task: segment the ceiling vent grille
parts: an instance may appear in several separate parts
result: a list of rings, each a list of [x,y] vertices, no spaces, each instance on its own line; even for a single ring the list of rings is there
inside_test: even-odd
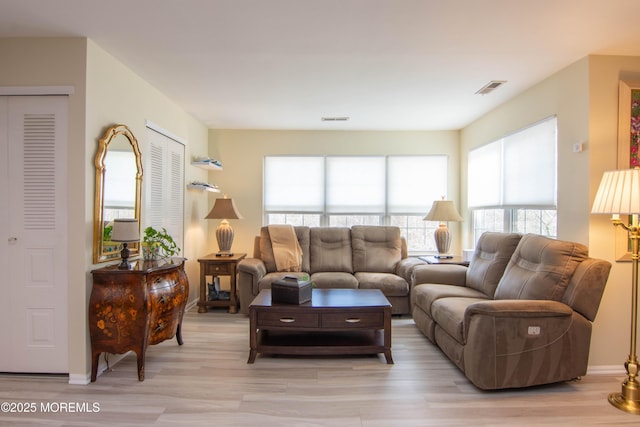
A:
[[[349,119],[349,117],[323,117],[322,116],[321,121],[329,121],[333,122],[340,121],[348,121]]]
[[[485,95],[491,92],[506,83],[506,81],[500,81],[494,80],[492,81],[491,81],[476,92],[476,94]]]

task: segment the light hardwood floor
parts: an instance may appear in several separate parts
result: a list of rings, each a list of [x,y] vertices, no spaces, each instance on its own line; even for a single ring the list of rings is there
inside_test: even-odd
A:
[[[0,402],[34,402],[38,410],[34,413],[0,413],[0,425],[97,426],[172,426],[183,425],[206,426],[324,426],[357,427],[451,426],[533,426],[640,425],[640,417],[617,410],[607,402],[607,393],[619,390],[622,376],[589,375],[579,381],[529,389],[489,392],[479,391],[431,344],[419,333],[409,317],[393,318],[393,365],[385,365],[383,356],[335,357],[272,357],[259,355],[254,365],[248,365],[248,318],[239,314],[232,315],[218,311],[200,314],[194,309],[186,314],[183,329],[184,346],[180,347],[173,339],[151,347],[147,351],[145,382],[137,381],[135,355],[130,354],[90,385],[68,385],[66,377],[20,376],[0,375]],[[61,402],[96,404],[100,412],[52,413]],[[40,411],[42,404],[49,405],[49,412]]]

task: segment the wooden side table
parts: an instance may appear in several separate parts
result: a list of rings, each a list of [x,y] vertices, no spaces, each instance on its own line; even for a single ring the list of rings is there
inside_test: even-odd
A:
[[[198,313],[204,313],[208,312],[208,307],[229,307],[229,313],[237,313],[236,283],[237,267],[238,262],[246,257],[246,253],[236,253],[231,256],[217,256],[213,253],[198,259],[200,266],[200,297],[198,303]],[[207,276],[211,276],[213,284],[216,276],[230,276],[230,296],[229,300],[213,300],[209,301],[207,289]]]

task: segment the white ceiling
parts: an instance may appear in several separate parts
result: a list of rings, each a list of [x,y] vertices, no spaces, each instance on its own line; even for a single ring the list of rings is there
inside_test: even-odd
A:
[[[211,128],[417,130],[445,130],[462,128],[488,111],[564,67],[590,54],[640,56],[640,0],[124,0],[0,0],[0,37],[88,37]],[[474,94],[490,80],[507,80],[506,84],[487,96]],[[348,122],[321,122],[324,116],[349,116]]]

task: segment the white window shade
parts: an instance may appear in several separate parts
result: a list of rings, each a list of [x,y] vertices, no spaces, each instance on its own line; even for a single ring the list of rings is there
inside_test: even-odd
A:
[[[380,157],[326,157],[327,167],[327,173],[326,182],[327,186],[326,199],[326,212],[333,214],[384,214],[385,210],[385,157]]]
[[[268,211],[322,212],[324,208],[324,159],[320,157],[295,157],[266,157],[264,168],[264,208]]]
[[[549,207],[556,206],[556,119],[550,119],[535,125],[504,138],[504,159],[503,166],[505,179],[504,183],[503,206]]]
[[[553,117],[494,142],[470,151],[468,159],[468,202],[470,208],[518,207],[539,208],[556,207],[557,181],[557,157],[556,152],[557,138],[556,133],[557,119]]]
[[[493,143],[480,147],[469,152],[468,163],[468,201],[469,207],[482,207],[499,206],[501,203],[502,169],[501,171],[502,155],[502,151],[501,140]]]
[[[447,156],[393,156],[388,158],[387,168],[388,178],[388,213],[397,215],[426,214],[431,208],[433,202],[447,195]]]

